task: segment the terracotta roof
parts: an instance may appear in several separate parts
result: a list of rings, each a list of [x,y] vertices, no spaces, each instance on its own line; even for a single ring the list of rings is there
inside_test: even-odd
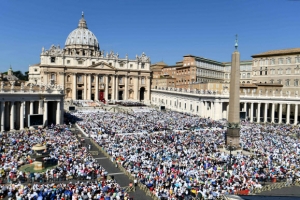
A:
[[[288,49],[274,50],[273,50],[265,52],[258,54],[252,55],[252,57],[258,57],[267,56],[276,55],[291,54],[295,54],[299,53],[300,55],[300,48],[292,48]]]

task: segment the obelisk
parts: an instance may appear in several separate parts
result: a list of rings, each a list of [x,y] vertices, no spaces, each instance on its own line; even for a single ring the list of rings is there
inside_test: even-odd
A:
[[[235,46],[235,50],[232,54],[231,68],[230,87],[229,104],[228,123],[226,137],[226,145],[229,145],[236,148],[236,149],[240,147],[239,143],[240,141],[240,54],[238,51],[238,43],[237,34],[236,36]]]

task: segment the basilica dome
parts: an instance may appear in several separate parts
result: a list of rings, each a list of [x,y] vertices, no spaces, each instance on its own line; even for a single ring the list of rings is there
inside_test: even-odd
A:
[[[67,38],[65,43],[65,47],[74,46],[89,46],[89,47],[94,49],[95,50],[99,50],[99,44],[97,39],[95,35],[87,28],[87,24],[84,18],[84,16],[82,13],[82,17],[79,21],[78,28],[77,28],[70,33]]]

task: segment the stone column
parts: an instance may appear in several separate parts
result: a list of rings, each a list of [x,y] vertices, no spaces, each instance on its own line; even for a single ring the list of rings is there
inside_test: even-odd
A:
[[[87,74],[85,74],[83,75],[84,81],[84,90],[83,99],[86,100],[87,100]]]
[[[73,76],[73,82],[72,95],[72,99],[75,100],[77,99],[77,80],[76,73],[74,73]]]
[[[135,89],[134,94],[134,100],[139,101],[139,97],[138,99],[139,95],[138,92],[139,94],[139,77],[137,76],[135,77],[134,78],[134,89],[135,87],[134,91]]]
[[[267,113],[268,107],[268,103],[265,103],[264,106],[264,123],[268,122],[267,121]]]
[[[60,124],[60,119],[61,117],[60,112],[61,114],[60,110],[61,112],[60,107],[61,109],[60,105],[60,101],[57,101],[57,105],[56,116],[56,124]]]
[[[271,122],[274,123],[275,123],[275,103],[272,103],[272,107],[271,116]]]
[[[64,87],[65,83],[65,77],[64,72],[59,72],[60,78],[59,85],[63,86],[62,87],[62,88],[66,88]]]
[[[23,101],[21,101],[20,104],[20,130],[23,130],[24,128],[24,106],[25,102]]]
[[[115,75],[112,75],[111,78],[112,82],[111,91],[111,98],[112,100],[116,100],[115,97],[115,86],[116,88],[115,83]]]
[[[128,100],[128,76],[127,75],[124,77],[125,81],[124,79],[125,83],[123,84],[125,84],[124,95],[124,100]]]
[[[221,111],[222,113],[221,101],[220,103],[217,99],[214,103],[214,106],[212,107],[214,107],[212,115],[213,113],[214,117],[214,120],[218,120],[221,119],[220,114]]]
[[[94,78],[95,80],[96,78],[95,83],[95,94],[94,97],[95,95],[94,100],[98,101],[96,100],[99,100],[99,76],[97,73]]]
[[[298,104],[295,104],[294,118],[294,125],[297,125],[298,119]]]
[[[149,104],[151,101],[150,97],[151,87],[151,80],[150,76],[147,76],[146,79],[146,87],[147,91],[145,101],[146,99],[146,103],[148,100]]]
[[[1,103],[1,132],[2,132],[6,131],[4,129],[5,125],[4,127],[5,120],[4,122],[5,110],[5,103],[3,100]]]
[[[10,128],[11,132],[13,130],[15,130],[14,124],[15,120],[15,104],[14,106],[15,102],[13,101],[9,102],[11,103],[10,118]]]
[[[43,100],[39,100],[39,107],[38,114],[43,114],[43,108],[42,110],[43,104]]]
[[[30,114],[35,114],[33,113],[34,111],[34,106],[33,108],[34,104],[34,101],[30,101]]]
[[[254,104],[255,103],[251,102],[250,115],[250,122],[253,122],[253,116],[254,108]]]
[[[258,103],[257,106],[257,123],[260,123],[260,111],[261,103]]]
[[[286,115],[286,124],[290,124],[290,105],[288,102],[287,106]]]
[[[244,102],[243,111],[246,112],[247,112],[247,102]]]
[[[108,79],[109,79],[108,75],[105,75],[105,99],[106,103],[108,100],[109,86],[108,87],[109,84]]]
[[[91,78],[91,74],[87,74],[87,88],[88,88],[87,92],[88,90],[87,95],[87,100],[91,100],[91,95],[92,85]]]
[[[119,77],[117,76],[115,78],[116,84],[115,91],[116,99],[118,102],[119,98]]]
[[[226,106],[226,117],[228,121],[229,109],[229,101]]]
[[[279,105],[279,117],[278,115],[279,120],[278,123],[282,123],[282,106],[283,106],[281,102]]]
[[[46,101],[44,101],[44,126],[47,126],[48,124],[48,102]]]

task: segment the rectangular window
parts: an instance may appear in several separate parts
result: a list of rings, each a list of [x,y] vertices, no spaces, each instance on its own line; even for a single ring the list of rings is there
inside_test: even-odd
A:
[[[78,64],[81,65],[82,65],[83,62],[82,61],[78,61]]]
[[[123,63],[120,63],[120,67],[123,67],[124,66]]]
[[[51,63],[55,63],[55,57],[51,57],[50,61],[51,59]]]
[[[96,63],[93,61],[92,64],[93,65]]]
[[[281,64],[283,64],[283,58],[279,58],[281,59],[278,59],[278,63]]]
[[[275,65],[275,59],[272,59],[271,61],[271,65]]]
[[[134,67],[133,66],[133,64],[130,64],[130,68]]]
[[[141,69],[144,69],[145,68],[145,64],[143,62],[141,65]]]
[[[67,64],[70,64],[70,60],[67,60]]]
[[[296,63],[300,63],[300,57],[296,57],[295,60]]]

